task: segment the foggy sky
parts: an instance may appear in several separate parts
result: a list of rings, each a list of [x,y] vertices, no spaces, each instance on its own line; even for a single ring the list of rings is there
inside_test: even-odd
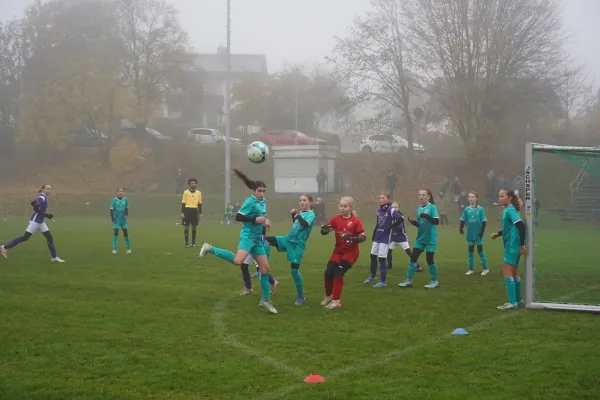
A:
[[[364,13],[370,8],[369,0],[232,0],[232,51],[236,53],[248,53],[267,54],[270,72],[278,70],[285,64],[301,64],[309,66],[322,62],[323,58],[330,53],[335,43],[333,35],[344,35],[355,16]],[[565,11],[565,27],[571,35],[567,49],[579,62],[584,64],[591,78],[597,77],[596,86],[600,83],[600,56],[597,43],[600,36],[600,0],[562,0]],[[184,28],[190,35],[192,44],[198,52],[215,52],[218,45],[226,45],[226,0],[170,0],[180,10],[180,20]],[[29,0],[0,0],[0,19],[5,19],[20,13]]]

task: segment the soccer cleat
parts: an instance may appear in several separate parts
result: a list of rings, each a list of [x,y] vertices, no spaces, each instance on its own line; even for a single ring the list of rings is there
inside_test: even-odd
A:
[[[196,248],[197,247],[196,244],[192,244],[192,248]]]
[[[189,248],[189,245],[187,244],[185,244],[185,248]]]
[[[432,281],[425,285],[424,288],[429,289],[433,289],[438,287],[439,285],[438,281]]]
[[[470,268],[466,273],[465,275],[470,275],[474,274],[474,270],[470,270]]]
[[[332,296],[325,296],[323,300],[320,304],[322,306],[327,306],[332,300]]]
[[[489,269],[484,269],[481,273],[482,276],[485,276],[489,274]]]
[[[117,254],[117,250],[112,250],[112,254]]]
[[[0,245],[0,250],[2,257],[7,258],[7,250],[4,246],[3,244],[1,247]]]
[[[240,296],[252,295],[254,293],[253,289],[246,289],[248,288],[244,289],[240,294]]]
[[[66,261],[62,259],[59,257],[53,257],[55,258],[51,258],[51,262],[63,263]]]
[[[129,248],[126,252],[126,254],[131,254],[132,250],[130,249]]]
[[[303,305],[306,300],[306,297],[297,297],[296,302],[295,300],[295,305]]]
[[[199,255],[199,257],[203,257],[210,251],[211,247],[211,245],[207,243],[204,243],[201,248]]]
[[[342,306],[340,300],[332,300],[326,307],[325,305],[325,309],[330,309],[341,308]]]
[[[251,275],[251,278],[258,278],[260,276],[260,272],[256,271],[258,272],[255,272],[255,273]]]
[[[526,307],[526,304],[524,300],[520,300],[522,301],[517,302],[517,306],[522,308]]]
[[[259,306],[265,308],[271,313],[276,314],[278,313],[276,309],[271,301],[265,301],[261,299]]]
[[[375,277],[370,277],[366,279],[363,283],[366,285],[370,284],[377,281],[377,278]]]
[[[512,310],[517,308],[518,307],[517,303],[512,304],[507,302],[508,303],[506,303],[502,305],[497,307],[498,309],[503,310]]]
[[[387,283],[382,281],[381,281],[371,287],[378,288],[382,288],[387,286]]]
[[[408,279],[407,279],[398,285],[400,287],[412,287],[412,280]]]
[[[270,293],[271,295],[275,294],[279,286],[279,281],[277,280],[275,280],[273,284],[272,283]]]

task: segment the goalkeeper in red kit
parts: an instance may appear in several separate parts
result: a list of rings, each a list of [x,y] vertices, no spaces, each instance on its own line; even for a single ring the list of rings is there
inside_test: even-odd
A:
[[[353,265],[357,261],[359,254],[359,249],[358,244],[366,241],[366,235],[361,221],[356,217],[354,200],[350,197],[343,197],[340,201],[339,208],[340,214],[332,218],[327,225],[321,226],[321,234],[325,235],[333,231],[335,234],[336,242],[334,250],[328,264],[324,275],[325,287],[325,296],[321,305],[328,309],[338,308],[342,306],[340,300],[344,282],[344,275]]]

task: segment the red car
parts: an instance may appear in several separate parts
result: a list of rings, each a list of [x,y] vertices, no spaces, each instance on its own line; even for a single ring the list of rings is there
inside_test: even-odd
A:
[[[259,139],[261,141],[270,146],[276,145],[283,146],[292,146],[296,144],[301,145],[323,145],[327,143],[325,140],[309,137],[302,133],[294,130],[272,130],[263,134]]]

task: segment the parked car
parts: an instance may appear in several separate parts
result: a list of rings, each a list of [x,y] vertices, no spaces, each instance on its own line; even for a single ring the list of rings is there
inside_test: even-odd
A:
[[[221,132],[216,129],[202,128],[195,128],[188,131],[186,137],[188,142],[193,142],[203,144],[218,144],[225,143],[226,139],[225,135],[221,134]],[[242,141],[238,138],[234,137],[230,137],[231,144],[238,146],[243,146]]]
[[[380,152],[387,153],[400,152],[408,150],[408,141],[400,136],[396,135],[374,134],[360,140],[360,152]],[[414,154],[420,155],[425,153],[425,148],[420,144],[413,142],[413,146]]]
[[[84,129],[86,130],[75,131],[71,133],[71,143],[73,146],[88,147],[99,147],[103,145],[108,138],[105,134],[95,129]]]
[[[276,145],[285,146],[289,146],[297,144],[300,145],[323,145],[328,143],[324,140],[310,137],[300,132],[296,132],[295,130],[272,130],[263,134],[259,139],[261,141],[270,146]]]

